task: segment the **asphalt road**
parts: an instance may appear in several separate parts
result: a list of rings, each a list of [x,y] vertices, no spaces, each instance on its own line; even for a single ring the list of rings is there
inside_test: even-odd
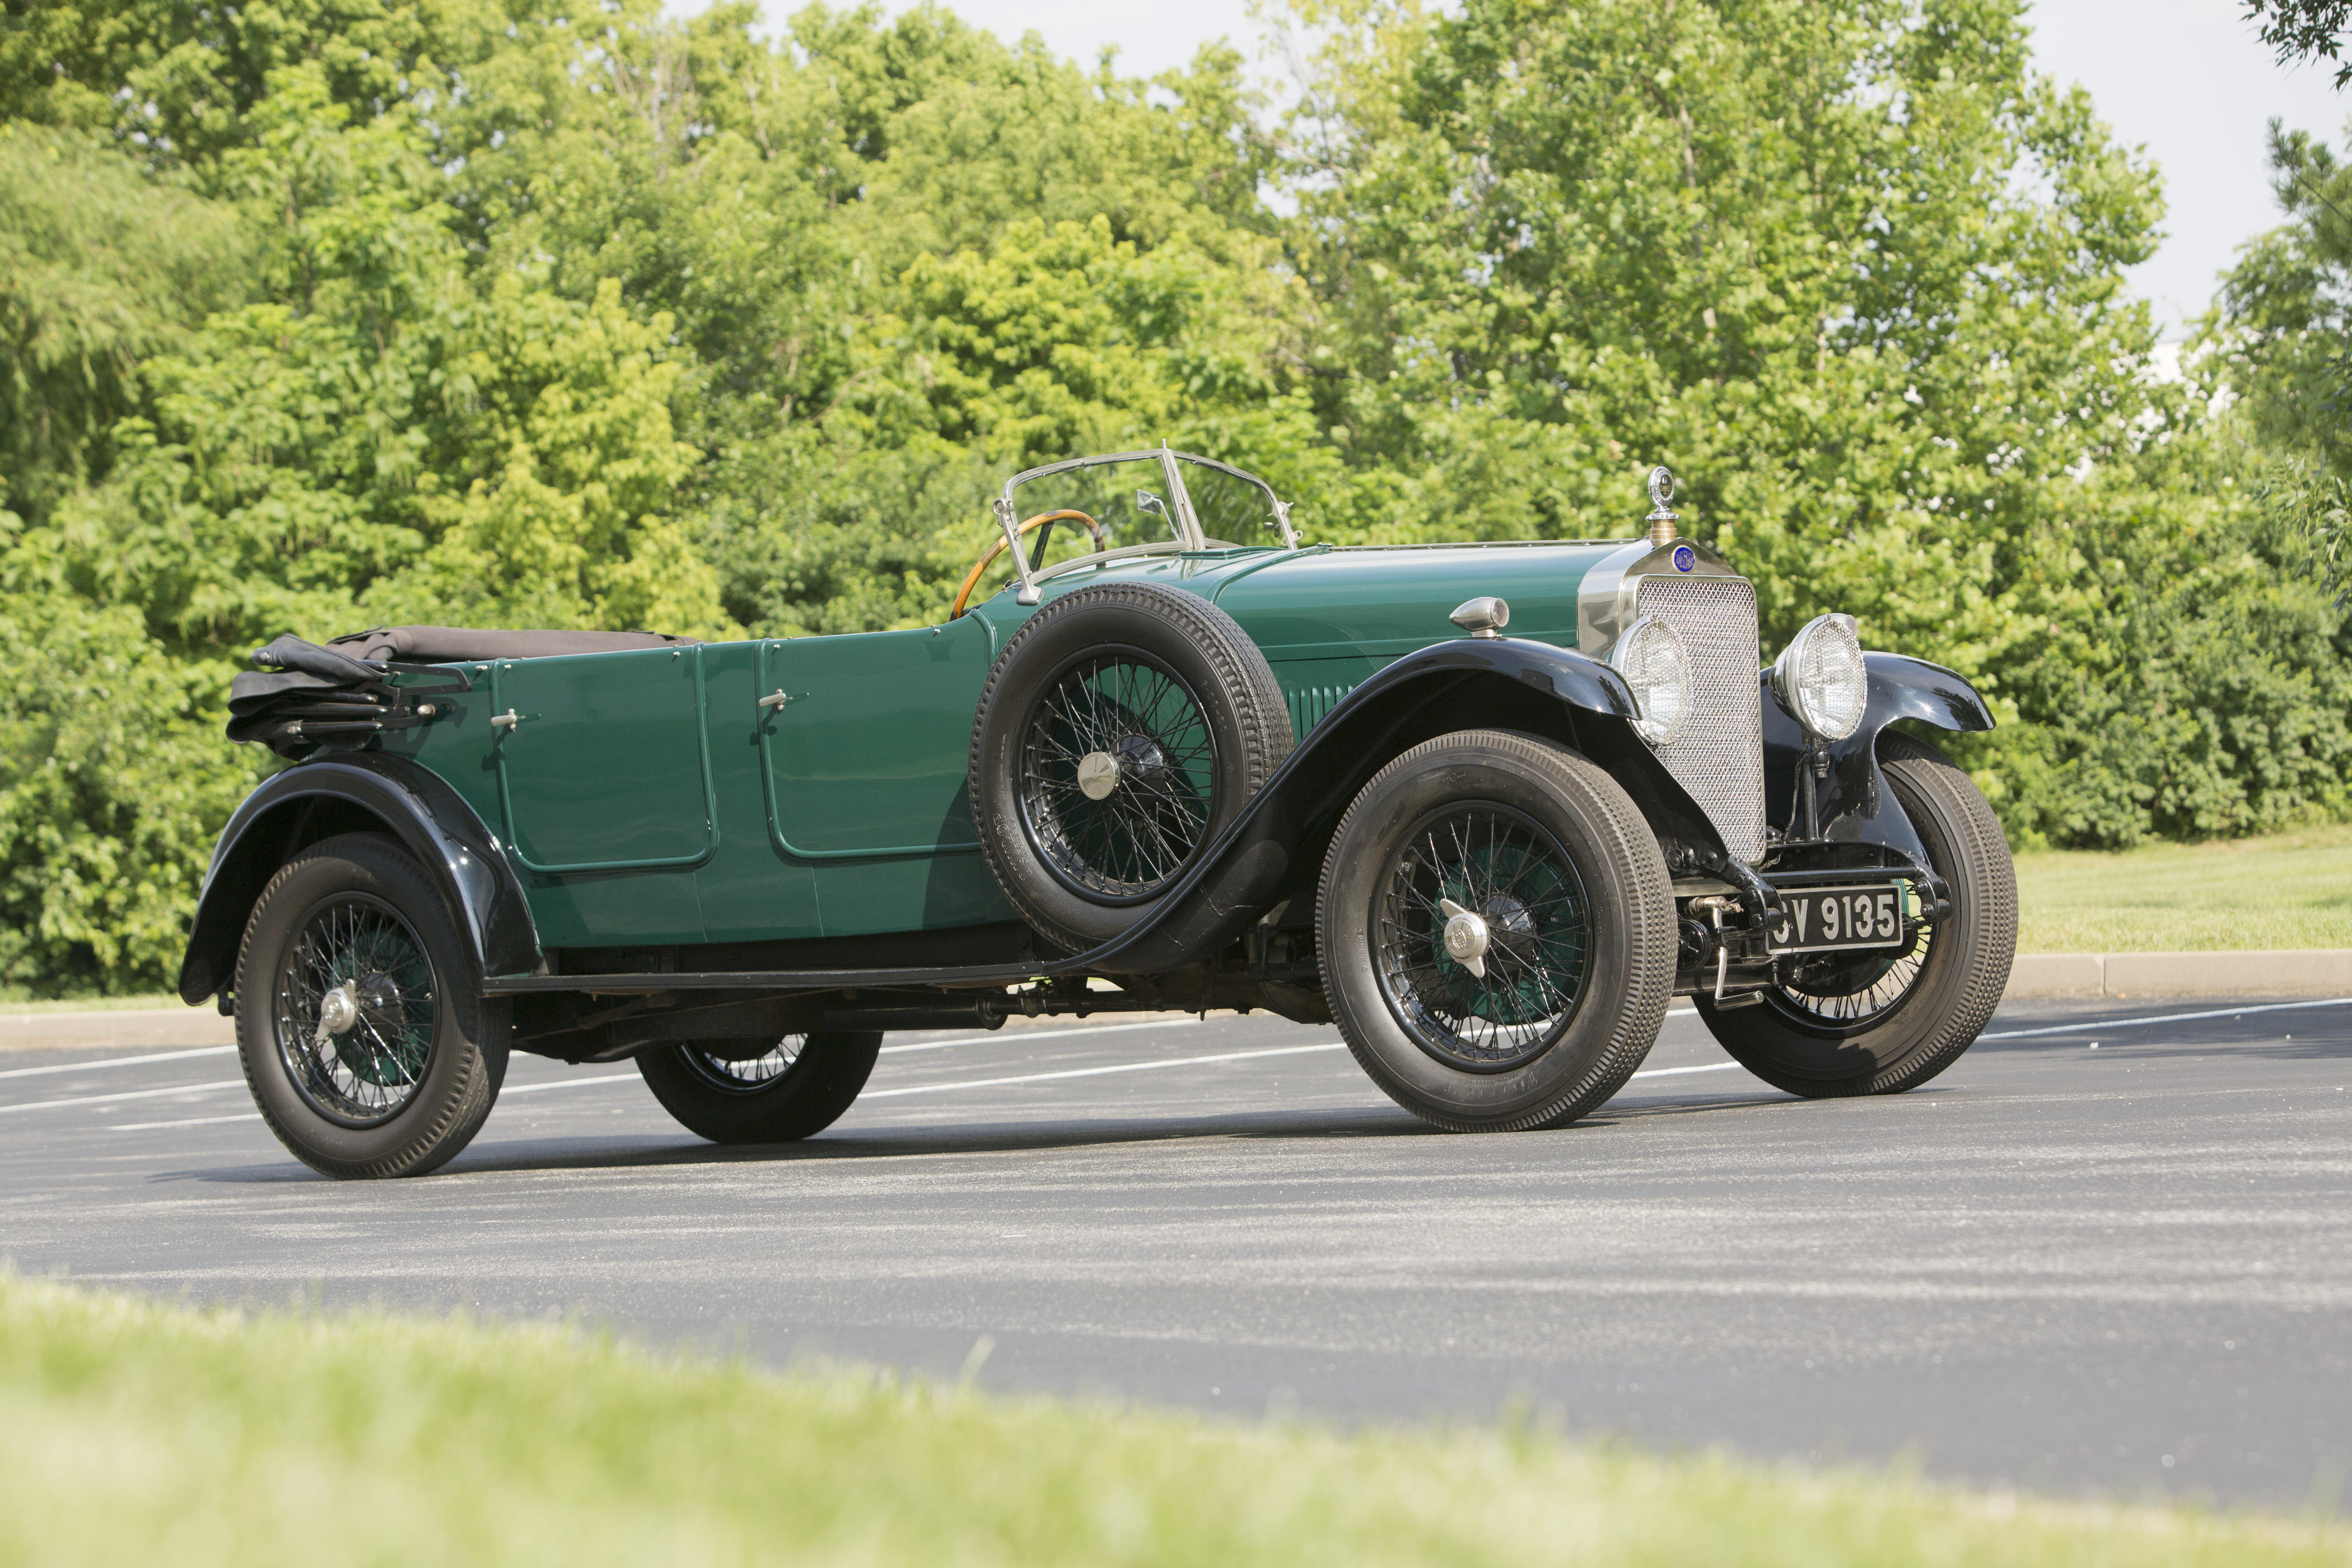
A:
[[[2175,1495],[2287,1509],[2331,1505],[2352,1461],[2352,1004],[2015,1004],[1965,1060],[1925,1089],[1896,1098],[1806,1104],[1732,1067],[1685,1008],[1674,1015],[1644,1075],[1595,1118],[1562,1132],[1465,1138],[1427,1131],[1377,1094],[1329,1031],[1265,1019],[1009,1027],[999,1034],[894,1037],[865,1100],[831,1133],[794,1148],[723,1152],[675,1129],[627,1068],[572,1068],[519,1057],[503,1100],[472,1150],[437,1177],[351,1185],[320,1180],[283,1153],[249,1110],[232,1056],[21,1052],[0,1057],[0,1250],[18,1268],[198,1300],[278,1301],[315,1289],[329,1302],[583,1316],[646,1336],[783,1361],[822,1353],[952,1375],[986,1354],[977,1376],[993,1387],[1103,1392],[1244,1415],[1291,1409],[1341,1421],[1493,1415],[1523,1400],[1577,1432],[1775,1458],[1915,1461],[1929,1474],[2066,1494]]]

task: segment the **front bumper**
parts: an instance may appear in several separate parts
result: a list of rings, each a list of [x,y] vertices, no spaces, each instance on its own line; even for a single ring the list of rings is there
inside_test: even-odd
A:
[[[1781,925],[1782,893],[1815,888],[1891,883],[1904,889],[1900,933],[1894,946],[1851,951],[1893,958],[1915,950],[1920,932],[1951,914],[1950,890],[1939,877],[1899,850],[1874,844],[1810,843],[1778,847],[1763,866],[1752,871],[1734,866],[1742,879],[1738,884],[1698,877],[1677,878],[1675,884],[1680,944],[1675,994],[1705,994],[1720,1005],[1758,1001],[1784,978],[1784,969],[1799,956],[1776,951],[1774,933]]]

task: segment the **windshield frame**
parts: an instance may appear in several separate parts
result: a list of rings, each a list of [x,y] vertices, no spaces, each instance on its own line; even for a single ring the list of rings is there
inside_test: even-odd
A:
[[[1286,549],[1298,549],[1300,542],[1289,521],[1289,509],[1264,479],[1233,466],[1194,454],[1175,451],[1164,443],[1160,447],[1065,459],[1018,472],[1011,477],[992,506],[1014,563],[1017,581],[1016,602],[1030,606],[1039,602],[1038,574],[1033,569],[1018,534],[1019,516],[1013,498],[1019,487],[1033,480],[1087,468],[1125,462],[1157,461],[1174,505],[1177,540],[1130,548],[1139,551],[1172,549],[1190,553],[1239,547],[1206,539],[1180,471],[1181,462],[1197,463],[1255,485],[1266,493]]]

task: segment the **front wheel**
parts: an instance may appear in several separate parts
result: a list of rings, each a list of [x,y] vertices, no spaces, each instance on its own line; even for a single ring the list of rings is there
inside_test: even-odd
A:
[[[711,1142],[729,1144],[793,1142],[814,1135],[844,1114],[863,1089],[876,1064],[883,1036],[877,1031],[835,1031],[764,1039],[698,1041],[650,1050],[636,1058],[641,1074],[658,1100],[683,1127]]]
[[[1420,1118],[1454,1131],[1509,1131],[1565,1125],[1609,1100],[1634,1072],[1658,1036],[1673,985],[1677,945],[1671,883],[1660,850],[1634,804],[1607,773],[1577,753],[1528,736],[1493,730],[1440,736],[1397,757],[1365,785],[1345,815],[1326,858],[1318,910],[1320,950],[1330,1009],[1359,1063],[1385,1092]]]
[[[1768,1084],[1809,1099],[1901,1092],[1929,1080],[1958,1059],[1980,1033],[2005,989],[2015,945],[2016,894],[2010,848],[1992,809],[1962,771],[1935,747],[1896,732],[1883,737],[1878,753],[1893,795],[1918,832],[1935,872],[1948,883],[1954,909],[1944,920],[1920,932],[1910,949],[1895,954],[1820,955],[1783,960],[1781,977],[1759,1005],[1719,1010],[1704,994],[1696,1000],[1701,1017],[1727,1051]]]

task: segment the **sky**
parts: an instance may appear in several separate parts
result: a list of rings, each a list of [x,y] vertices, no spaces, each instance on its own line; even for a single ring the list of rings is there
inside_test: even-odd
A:
[[[2207,306],[2236,247],[2278,220],[2264,159],[2266,123],[2273,116],[2341,142],[2352,96],[2336,94],[2326,65],[2284,70],[2259,41],[2238,0],[2037,0],[2029,7],[2042,68],[2063,82],[2080,82],[2122,142],[2147,149],[2164,174],[2168,203],[2159,253],[2129,275],[2134,291],[2150,300],[2168,337],[2177,338]],[[945,0],[957,14],[1010,41],[1033,29],[1056,52],[1090,64],[1104,46],[1116,44],[1123,74],[1148,75],[1185,63],[1201,43],[1223,36],[1254,58],[1260,53],[1260,35],[1242,0]],[[777,19],[794,5],[770,3],[770,16]]]

